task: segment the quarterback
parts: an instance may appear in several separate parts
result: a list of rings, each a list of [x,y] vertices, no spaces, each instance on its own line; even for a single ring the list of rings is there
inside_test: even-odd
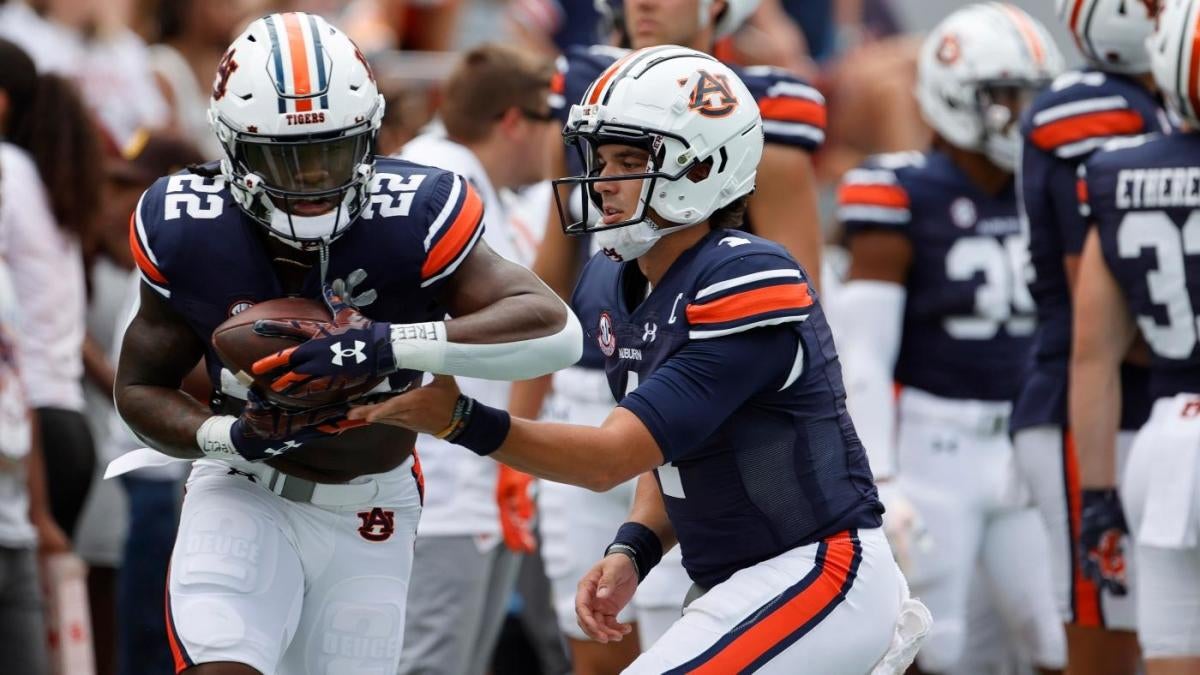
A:
[[[140,307],[125,335],[115,393],[118,410],[133,432],[162,454],[194,461],[167,583],[168,636],[177,672],[216,673],[396,672],[404,627],[405,600],[423,491],[411,433],[390,436],[345,420],[345,404],[298,412],[266,403],[265,387],[295,398],[384,377],[383,394],[415,386],[425,371],[504,380],[539,376],[578,359],[581,330],[563,303],[528,271],[499,257],[481,239],[482,201],[470,181],[446,171],[372,153],[384,106],[367,62],[349,38],[317,16],[288,12],[258,19],[228,48],[215,78],[209,115],[227,156],[219,162],[162,178],[144,194],[131,220],[130,242],[143,279]],[[248,389],[223,366],[209,339],[216,325],[258,302],[287,296],[325,299],[332,315],[328,322],[259,322],[253,330],[298,343],[254,365],[265,390]],[[178,390],[181,379],[203,355],[215,391],[211,410]],[[164,458],[147,451],[117,460],[128,467]]]
[[[781,246],[738,229],[763,148],[762,120],[751,93],[732,70],[706,54],[674,45],[640,49],[604,71],[573,110],[563,136],[583,155],[585,173],[559,181],[590,195],[578,224],[562,213],[568,234],[591,232],[604,250],[587,263],[573,305],[604,357],[608,384],[619,405],[598,427],[523,420],[460,395],[451,378],[349,413],[354,420],[382,421],[438,435],[528,473],[601,491],[640,476],[632,511],[601,559],[578,584],[575,613],[586,635],[601,642],[619,640],[632,629],[615,618],[665,551],[678,543],[692,583],[683,614],[625,673],[707,672],[903,672],[927,628],[928,614],[909,594],[880,528],[881,510],[866,457],[844,405],[840,371],[830,332],[805,272]]]

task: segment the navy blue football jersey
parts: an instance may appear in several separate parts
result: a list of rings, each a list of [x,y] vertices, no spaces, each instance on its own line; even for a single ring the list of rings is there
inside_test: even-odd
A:
[[[715,230],[680,256],[650,293],[636,263],[616,263],[599,254],[587,264],[572,302],[589,338],[605,356],[607,377],[614,397],[648,427],[667,460],[655,473],[690,576],[699,585],[710,588],[741,569],[844,530],[879,526],[881,510],[867,459],[845,407],[840,367],[826,320],[800,266],[777,244],[739,231]]]
[[[210,337],[216,327],[231,316],[259,302],[285,296],[259,232],[261,226],[240,210],[223,178],[203,176],[185,171],[159,179],[145,192],[131,220],[131,247],[144,282],[160,294],[186,320],[207,347],[207,370],[215,387],[232,378],[212,349]],[[377,290],[377,298],[361,310],[373,320],[407,323],[442,320],[446,312],[436,298],[442,286],[482,235],[482,201],[468,181],[450,172],[401,160],[378,157],[369,202],[359,219],[330,246],[328,280],[345,277],[358,268],[368,275],[357,291]],[[321,297],[320,269],[314,264],[299,295],[317,300]],[[389,383],[395,391],[411,385],[421,374],[403,370],[393,375]]]
[[[1079,213],[1076,180],[1078,166],[1109,138],[1165,130],[1166,122],[1158,100],[1145,86],[1128,77],[1091,70],[1067,72],[1036,98],[1022,118],[1023,151],[1019,174],[1020,201],[1027,228],[1031,271],[1029,288],[1036,305],[1038,323],[1013,417],[1013,430],[1044,424],[1065,425],[1067,376],[1071,337],[1071,295],[1063,263],[1065,255],[1079,255],[1088,224]],[[1148,412],[1148,399],[1136,383],[1146,381],[1145,369],[1127,368],[1123,428],[1138,428]]]
[[[1200,392],[1200,321],[1196,309],[1200,304],[1200,134],[1184,133],[1167,136],[1153,135],[1111,142],[1085,162],[1081,189],[1086,214],[1098,229],[1104,259],[1122,292],[1151,353],[1149,392],[1152,399],[1188,392]]]
[[[908,272],[902,339],[895,371],[895,381],[945,398],[1011,401],[1017,393],[1019,374],[1034,326],[1033,307],[1023,280],[1017,274],[1025,247],[1020,231],[1014,188],[1010,185],[995,195],[984,194],[944,153],[933,151],[926,153],[900,153],[876,156],[845,175],[839,190],[838,216],[848,238],[867,230],[898,231],[911,241],[914,255]]]

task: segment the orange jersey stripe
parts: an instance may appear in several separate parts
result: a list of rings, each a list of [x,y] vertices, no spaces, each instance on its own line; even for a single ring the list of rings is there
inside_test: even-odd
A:
[[[691,671],[689,675],[717,675],[740,672],[789,635],[810,621],[840,596],[853,563],[854,545],[846,531],[826,539],[825,558],[820,575],[808,587],[766,616],[757,620],[756,624],[734,640],[704,664]]]
[[[129,235],[131,252],[138,267],[146,276],[156,283],[166,285],[168,282],[166,278],[150,259],[142,247],[136,231],[136,214],[131,214]]]
[[[782,98],[776,97],[763,99],[759,104],[761,116],[765,119],[809,124],[823,129],[827,123],[827,112],[825,106],[817,102],[790,98]]]
[[[289,12],[282,15],[286,30],[291,63],[294,88],[294,95],[303,96],[311,94],[311,86],[307,53],[301,23],[297,14]],[[312,107],[312,101],[307,99],[296,99],[296,112],[310,111]]]
[[[1081,524],[1081,487],[1077,454],[1073,435],[1068,431],[1064,436],[1063,460],[1066,476],[1067,500],[1070,522],[1070,538],[1072,545],[1073,589],[1072,598],[1075,623],[1083,626],[1098,627],[1102,625],[1098,592],[1094,582],[1083,574],[1082,567],[1075,544],[1079,536]]]
[[[1086,179],[1082,178],[1078,178],[1076,182],[1076,197],[1080,205],[1088,205],[1088,191]]]
[[[1044,150],[1051,150],[1072,143],[1094,138],[1137,134],[1145,128],[1140,114],[1132,110],[1113,110],[1080,115],[1064,119],[1047,124],[1034,130],[1030,137],[1033,143]]]
[[[727,322],[784,309],[799,309],[811,306],[813,301],[808,292],[808,283],[774,285],[734,294],[705,304],[689,304],[686,308],[686,316],[690,324],[695,325]]]
[[[550,81],[550,89],[551,93],[558,94],[560,95],[565,93],[565,75],[560,71],[556,71]]]
[[[910,207],[910,200],[908,194],[902,187],[890,185],[843,184],[838,190],[838,204],[857,204],[906,209]]]
[[[421,273],[423,280],[431,277],[455,260],[470,240],[481,220],[483,209],[482,201],[473,187],[464,181],[466,192],[463,204],[454,222],[446,226],[448,230],[430,250],[422,267]]]

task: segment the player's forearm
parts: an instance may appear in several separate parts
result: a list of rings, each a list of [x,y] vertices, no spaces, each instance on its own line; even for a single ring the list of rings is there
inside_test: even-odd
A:
[[[400,367],[440,374],[499,380],[523,380],[539,377],[574,364],[582,353],[582,331],[576,318],[558,298],[547,294],[534,296],[513,296],[473,313],[443,322],[392,325],[391,342],[396,364]]]
[[[509,432],[500,448],[489,456],[514,468],[544,479],[575,485],[599,492],[606,491],[654,467],[655,462],[639,460],[633,449],[622,443],[620,435],[607,426],[598,427],[534,421],[513,417]]]
[[[677,540],[674,529],[667,515],[661,492],[653,475],[648,472],[643,474],[638,478],[633,505],[628,520],[644,525],[656,534],[661,542],[663,551],[668,551],[677,544]]]
[[[115,400],[118,412],[138,438],[160,452],[177,458],[194,459],[204,456],[197,444],[197,432],[203,422],[211,416],[209,409],[191,397],[181,391],[155,385],[124,385],[117,388]]]
[[[1085,488],[1113,487],[1116,483],[1115,441],[1119,430],[1121,410],[1121,387],[1120,370],[1116,361],[1082,355],[1072,359],[1070,374],[1069,411],[1070,428],[1075,442],[1079,465],[1081,486]]]

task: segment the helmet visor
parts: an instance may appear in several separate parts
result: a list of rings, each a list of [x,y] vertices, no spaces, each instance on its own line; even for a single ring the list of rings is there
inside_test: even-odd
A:
[[[273,141],[242,140],[239,144],[239,159],[247,171],[261,176],[268,190],[293,195],[312,195],[341,190],[354,181],[358,165],[366,161],[371,150],[370,133],[360,133],[331,139],[280,142]]]

